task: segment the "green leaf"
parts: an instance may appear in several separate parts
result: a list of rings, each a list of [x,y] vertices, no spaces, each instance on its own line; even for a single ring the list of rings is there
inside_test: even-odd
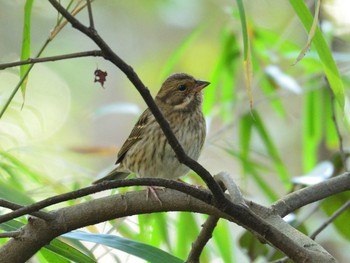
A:
[[[213,109],[217,102],[219,96],[221,95],[219,91],[221,91],[221,81],[225,83],[222,84],[224,91],[223,99],[229,98],[228,102],[232,103],[235,98],[234,72],[236,71],[236,66],[240,56],[240,52],[238,44],[236,38],[231,29],[225,29],[222,33],[222,40],[220,41],[222,45],[221,49],[222,51],[217,62],[213,71],[210,78],[211,83],[210,88],[205,89],[204,92],[205,99],[203,103],[203,110],[206,115]],[[230,77],[232,85],[230,85],[228,81],[227,81]],[[231,93],[231,98],[226,96]]]
[[[175,254],[179,256],[184,256],[188,255],[189,252],[193,241],[197,236],[199,232],[198,223],[196,222],[194,214],[190,213],[180,213],[178,217],[178,221],[176,223],[177,228],[176,237],[177,235]]]
[[[247,231],[245,231],[241,237],[240,236],[239,243],[240,247],[245,251],[251,262],[255,261],[258,257],[267,255],[268,251],[267,247],[263,244],[251,233]]]
[[[243,36],[244,58],[243,64],[244,68],[244,74],[245,82],[246,86],[251,110],[252,108],[252,92],[251,94],[252,86],[252,64],[251,51],[250,47],[248,31],[246,19],[244,7],[242,0],[236,0],[237,3],[240,16],[242,32]]]
[[[343,205],[350,200],[350,193],[346,192],[345,192],[335,195],[336,196],[331,196],[326,199],[322,202],[322,207],[328,216],[330,216],[335,212]],[[350,241],[350,230],[349,223],[350,213],[350,209],[346,209],[341,215],[337,217],[333,223],[339,234],[340,234],[349,241]]]
[[[304,109],[303,118],[303,157],[304,171],[307,172],[315,167],[317,163],[318,147],[321,142],[322,136],[322,119],[323,114],[322,100],[320,91],[311,91],[305,95]]]
[[[157,248],[140,242],[127,239],[117,236],[101,234],[94,234],[82,232],[71,232],[63,235],[63,237],[67,238],[80,240],[105,245],[122,251],[153,263],[162,263],[166,262],[173,263],[179,263],[184,261],[162,250]]]
[[[40,252],[44,252],[46,250],[48,250],[55,253],[55,254],[60,256],[66,260],[68,259],[74,261],[72,262],[81,263],[93,263],[97,260],[86,255],[77,249],[70,245],[57,239],[53,239],[49,244],[44,247],[46,248],[41,249]],[[57,262],[55,261],[48,261],[51,262]]]
[[[35,0],[26,0],[25,6],[24,9],[24,23],[22,37],[22,43],[21,60],[25,60],[29,58],[30,58],[30,54],[31,34],[31,17],[33,1]],[[25,97],[25,93],[27,81],[26,73],[28,70],[30,66],[28,65],[22,65],[20,68],[20,77],[25,79],[22,84],[21,87],[23,97]]]
[[[222,220],[220,220],[215,228],[213,235],[213,238],[220,253],[220,255],[223,260],[223,262],[234,262],[233,253],[232,249],[234,246],[232,237],[230,236],[230,232],[229,225],[226,221]]]
[[[155,213],[157,214],[152,214],[152,229],[151,240],[150,244],[156,247],[160,247],[161,245],[165,243],[166,244],[168,249],[170,250],[171,248],[169,234],[168,229],[168,223],[170,219],[169,215],[166,213]]]
[[[173,70],[177,62],[178,62],[185,52],[191,45],[196,39],[199,35],[204,29],[207,25],[206,23],[201,23],[201,26],[198,27],[189,34],[176,49],[172,54],[168,60],[166,62],[160,75],[161,79],[165,79]]]
[[[312,42],[318,54],[323,66],[326,75],[330,84],[332,90],[337,101],[342,109],[344,110],[344,90],[343,83],[339,74],[338,69],[327,44],[319,28],[317,26]],[[310,31],[314,20],[312,15],[305,4],[304,0],[288,0],[294,9],[300,20],[303,24],[305,28],[308,32]]]
[[[2,198],[11,202],[14,202],[23,205],[28,205],[34,202],[29,196],[11,185],[10,185],[2,183],[0,185],[0,198]]]
[[[261,138],[263,143],[264,143],[270,158],[272,160],[279,177],[280,177],[281,181],[284,185],[287,190],[291,185],[290,180],[289,182],[290,177],[286,168],[281,159],[277,149],[274,144],[267,131],[262,120],[261,119],[259,114],[255,111],[253,111],[254,120],[253,124]]]

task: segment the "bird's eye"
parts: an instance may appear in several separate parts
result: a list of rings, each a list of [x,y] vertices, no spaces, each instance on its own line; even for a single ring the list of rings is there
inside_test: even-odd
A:
[[[179,85],[178,88],[179,91],[185,91],[187,89],[186,85],[182,84],[183,85]]]

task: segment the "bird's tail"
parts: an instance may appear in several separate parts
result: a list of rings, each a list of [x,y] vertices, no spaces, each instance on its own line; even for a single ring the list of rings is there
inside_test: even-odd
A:
[[[94,185],[104,181],[121,180],[126,178],[130,173],[130,172],[125,171],[120,171],[119,166],[118,166],[110,172],[104,177],[93,182],[91,183],[94,184]]]

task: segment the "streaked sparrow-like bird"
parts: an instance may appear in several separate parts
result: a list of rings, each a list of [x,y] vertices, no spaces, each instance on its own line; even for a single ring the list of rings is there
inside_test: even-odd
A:
[[[146,109],[142,114],[132,130],[128,138],[120,149],[116,163],[118,165],[108,175],[94,182],[93,185],[106,180],[125,179],[130,173],[134,173],[140,177],[176,179],[186,174],[190,170],[187,166],[180,164],[173,150],[169,144],[158,123],[149,109]],[[206,136],[206,125],[202,110],[202,104],[203,96],[202,89],[211,84],[207,81],[197,80],[188,74],[182,73],[176,73],[166,79],[155,98],[156,103],[165,118],[169,123],[174,134],[182,146],[187,155],[193,159],[198,161]]]

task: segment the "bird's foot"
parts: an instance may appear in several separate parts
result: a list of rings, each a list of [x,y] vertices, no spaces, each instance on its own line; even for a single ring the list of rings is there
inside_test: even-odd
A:
[[[160,189],[164,191],[164,189],[165,188],[161,187],[148,186],[147,189],[146,196],[146,200],[148,200],[151,192],[152,196],[153,195],[160,204],[161,206],[162,204],[162,203],[156,191],[156,189]]]

